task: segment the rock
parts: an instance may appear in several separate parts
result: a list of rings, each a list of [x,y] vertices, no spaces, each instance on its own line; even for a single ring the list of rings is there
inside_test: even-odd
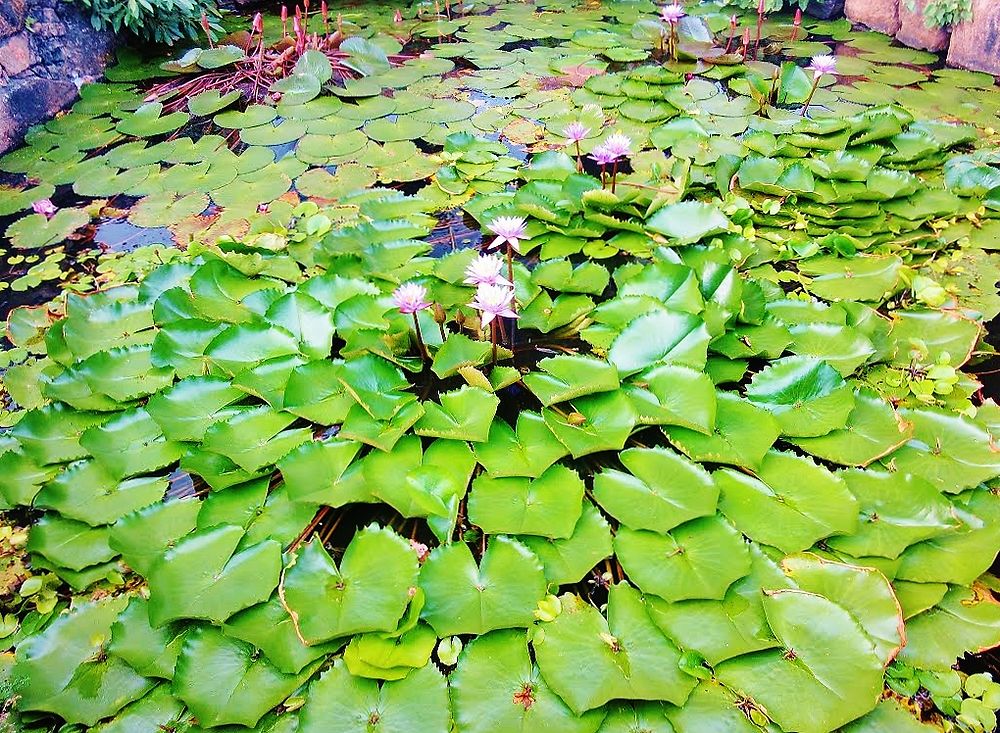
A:
[[[846,15],[851,21],[862,24],[871,29],[890,35],[895,35],[900,28],[899,9],[900,0],[846,0],[845,7]]]
[[[0,39],[4,39],[24,30],[26,15],[26,0],[3,0],[0,4]]]
[[[837,18],[843,15],[844,7],[845,3],[844,0],[810,0],[805,10],[805,14],[821,19],[830,19]]]
[[[0,42],[0,70],[12,77],[18,75],[36,63],[38,59],[32,51],[27,32],[10,37],[7,41]]]
[[[914,11],[908,10],[905,0],[900,4],[899,13],[901,26],[896,39],[908,46],[933,51],[939,51],[948,47],[950,33],[945,29],[928,27],[925,22],[923,12],[928,0],[915,0]]]
[[[8,150],[19,144],[24,133],[31,125],[51,117],[77,97],[77,86],[71,82],[33,77],[14,80],[0,86],[0,152]]]
[[[956,25],[952,30],[951,39],[947,60],[949,64],[993,74],[1000,75],[1000,4],[993,0],[973,0],[973,20]]]

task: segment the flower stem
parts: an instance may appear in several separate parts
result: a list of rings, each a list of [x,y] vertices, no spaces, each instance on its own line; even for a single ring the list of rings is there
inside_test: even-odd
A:
[[[615,193],[616,187],[616,182],[618,166],[618,162],[619,161],[615,160],[612,165],[613,165],[612,169],[611,190],[612,193]]]
[[[512,256],[512,246],[508,241],[506,255],[507,253],[508,276],[512,289],[516,290],[514,276]],[[512,310],[517,311],[516,296],[511,300]]]
[[[583,171],[582,155],[581,154],[580,142],[578,139],[576,142],[577,166],[578,172],[582,173]]]
[[[601,163],[601,177],[602,189],[606,188],[606,163]]]
[[[417,341],[421,356],[424,361],[429,361],[429,356],[424,342],[422,336],[421,330],[418,319],[418,315],[415,311],[412,315],[415,328]]]
[[[806,100],[800,113],[803,116],[805,116],[813,98],[817,90],[820,79],[820,76],[817,74],[814,79],[812,87],[810,92]]]
[[[496,323],[496,319],[490,322],[490,335],[492,347],[492,364],[495,365],[497,361],[497,344]]]

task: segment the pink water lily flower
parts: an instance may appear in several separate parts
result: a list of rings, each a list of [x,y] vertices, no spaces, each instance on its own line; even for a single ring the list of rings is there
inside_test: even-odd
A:
[[[505,264],[501,258],[492,255],[480,254],[476,259],[472,260],[465,270],[465,283],[472,285],[502,285],[510,287],[512,283],[500,274]]]
[[[632,152],[631,148],[632,142],[631,138],[625,135],[620,132],[616,132],[609,136],[604,142],[606,149],[617,158],[628,157]]]
[[[520,241],[529,238],[526,233],[526,221],[523,217],[501,216],[493,220],[488,226],[489,230],[497,235],[488,248],[496,248],[507,242],[515,252],[520,252],[519,245]]]
[[[580,122],[572,122],[564,128],[563,132],[569,143],[578,143],[586,138],[586,137],[590,132],[590,128],[586,127]]]
[[[48,199],[42,199],[32,202],[32,208],[34,213],[44,215],[46,218],[51,219],[59,209]]]
[[[833,56],[827,55],[817,56],[812,58],[811,63],[807,68],[812,71],[816,79],[825,74],[836,74],[837,59]]]
[[[666,22],[673,25],[679,22],[686,14],[685,10],[679,4],[676,3],[664,6],[661,10],[662,19]]]
[[[518,318],[518,314],[511,309],[514,296],[513,288],[503,285],[495,285],[481,284],[478,288],[475,296],[469,305],[481,312],[481,322],[483,327],[488,326],[496,317]]]
[[[395,306],[404,314],[414,314],[420,311],[431,307],[432,303],[427,300],[427,290],[424,286],[414,283],[405,283],[397,288],[392,294],[392,298]]]
[[[604,143],[602,143],[594,147],[590,154],[591,158],[600,165],[605,166],[614,162],[620,157],[615,153]]]

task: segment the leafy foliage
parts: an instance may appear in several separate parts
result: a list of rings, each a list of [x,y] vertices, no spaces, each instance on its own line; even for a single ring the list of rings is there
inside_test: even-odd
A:
[[[679,29],[678,60],[659,57],[651,3],[597,9],[551,0],[542,4],[490,3],[488,11],[366,8],[365,25],[326,28],[321,14],[299,22],[340,46],[299,48],[259,94],[176,94],[145,105],[149,79],[167,73],[198,84],[252,64],[237,36],[161,65],[125,59],[108,84],[87,86],[75,111],[46,124],[0,166],[44,185],[139,200],[120,216],[141,232],[160,225],[187,248],[100,259],[105,270],[43,307],[12,310],[6,387],[14,426],[0,443],[0,498],[21,525],[0,538],[14,599],[1,617],[25,730],[300,730],[809,731],[927,730],[911,711],[922,700],[927,723],[985,728],[998,695],[989,679],[951,675],[956,657],[1000,643],[1000,612],[989,567],[1000,546],[998,407],[976,395],[985,324],[999,312],[993,248],[1000,163],[981,135],[993,110],[977,76],[913,68],[922,57],[836,23],[806,25],[853,48],[839,59],[854,83],[821,83],[805,116],[806,71],[724,52],[729,16],[700,5]],[[518,318],[503,320],[503,346],[486,340],[465,276],[481,234],[501,216],[525,217],[521,252],[500,270],[514,282]],[[47,251],[87,233],[90,207],[16,218],[11,238]],[[786,24],[767,21],[763,42],[792,60],[828,49],[816,37],[790,41]],[[603,172],[584,157],[618,131],[631,137],[629,165]],[[403,282],[422,285],[435,308],[403,315],[389,296]],[[298,40],[267,16],[264,49]],[[433,45],[430,55],[404,57],[407,37]],[[572,121],[587,127],[578,152],[564,133]],[[941,106],[972,124],[936,121]],[[30,206],[24,191],[10,198],[16,214]],[[206,134],[185,137],[192,114]]]

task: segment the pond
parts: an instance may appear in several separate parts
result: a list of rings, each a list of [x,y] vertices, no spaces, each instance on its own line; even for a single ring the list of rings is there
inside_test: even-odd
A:
[[[0,440],[0,549],[6,579],[0,601],[2,715],[23,731],[510,731],[734,733],[993,730],[1000,697],[992,648],[1000,645],[1000,581],[990,572],[1000,546],[1000,462],[994,320],[1000,312],[1000,95],[991,76],[946,68],[938,57],[838,21],[739,12],[711,3],[492,1],[480,4],[309,6],[224,20],[227,34],[192,50],[122,51],[104,83],[85,85],[73,109],[29,131],[25,146],[0,158],[1,314],[7,319]]]

